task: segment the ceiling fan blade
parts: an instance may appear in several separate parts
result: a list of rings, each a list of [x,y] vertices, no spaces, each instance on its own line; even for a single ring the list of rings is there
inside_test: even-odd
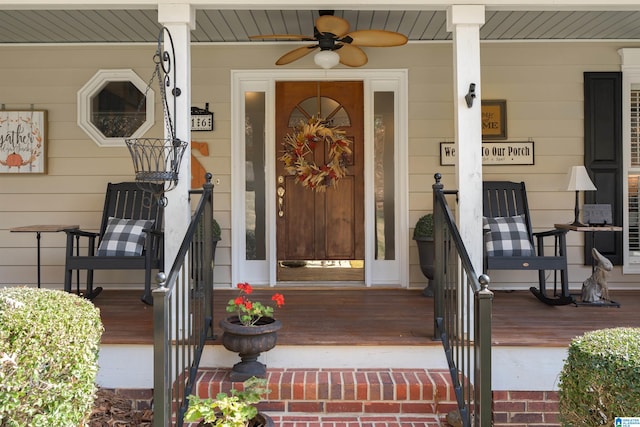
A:
[[[383,30],[359,30],[346,35],[343,41],[354,45],[374,47],[385,47],[398,46],[406,44],[408,40],[406,36],[400,33]],[[351,42],[347,41],[349,37],[353,40]]]
[[[288,34],[274,34],[272,35],[261,35],[249,36],[249,39],[270,39],[291,40],[315,41],[316,40],[312,37],[304,35]]]
[[[316,45],[311,45],[307,46],[303,46],[292,50],[282,56],[276,61],[276,65],[284,65],[288,64],[305,56],[313,51],[319,47]]]
[[[315,26],[317,30],[321,33],[330,33],[336,35],[337,37],[341,37],[348,33],[350,26],[349,22],[342,18],[336,16],[330,15],[324,15],[319,17],[316,21]]]
[[[348,44],[342,44],[339,49],[336,50],[340,57],[340,63],[352,67],[358,67],[364,65],[368,62],[368,58],[364,51],[358,47]]]

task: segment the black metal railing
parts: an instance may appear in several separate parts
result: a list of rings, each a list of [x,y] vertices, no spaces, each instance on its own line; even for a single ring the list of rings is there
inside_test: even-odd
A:
[[[440,181],[441,175],[436,173],[433,187],[434,235],[436,251],[434,263],[435,268],[434,317],[434,338],[442,340],[463,426],[475,426],[486,427],[492,425],[491,352],[491,327],[493,293],[488,289],[489,279],[485,274],[477,276],[461,238],[453,215],[447,200],[448,195],[457,194],[457,191],[445,191]]]
[[[206,339],[213,338],[213,204],[211,174],[207,174],[203,190],[191,191],[191,195],[198,194],[202,195],[192,216],[191,222],[168,275],[159,272],[159,287],[153,291],[154,369],[154,427],[182,426],[184,414],[188,405],[187,397],[191,394]]]

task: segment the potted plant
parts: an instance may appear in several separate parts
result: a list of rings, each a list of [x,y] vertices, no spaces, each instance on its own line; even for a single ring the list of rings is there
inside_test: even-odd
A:
[[[433,229],[434,225],[432,213],[428,213],[419,218],[414,229],[413,238],[416,242],[418,249],[419,259],[421,270],[424,275],[428,280],[428,286],[423,289],[423,295],[430,297],[433,297],[433,292],[432,281],[434,277],[434,267],[435,247],[433,235]]]
[[[184,420],[188,422],[199,422],[198,426],[239,427],[256,427],[260,426],[273,427],[273,421],[268,415],[260,413],[254,405],[260,401],[262,395],[269,393],[265,379],[253,377],[245,381],[242,390],[232,389],[229,394],[222,392],[217,394],[215,399],[210,398],[202,399],[194,395],[188,396],[189,404]]]
[[[274,307],[247,298],[253,291],[252,286],[247,282],[236,285],[240,291],[239,296],[228,301],[226,311],[236,314],[220,321],[219,325],[223,330],[222,343],[227,350],[239,353],[241,360],[233,366],[230,375],[232,381],[244,381],[254,376],[259,377],[266,377],[266,366],[257,360],[260,354],[275,347],[277,336],[277,332],[282,326],[280,321],[273,318]],[[276,293],[270,298],[278,307],[282,307],[284,303],[284,295]]]
[[[217,244],[221,239],[221,228],[219,224],[215,218],[212,218],[212,255],[215,260],[215,255]],[[201,220],[198,224],[196,232],[196,241],[200,242],[204,241],[202,237],[204,233],[204,228],[203,223]]]
[[[221,239],[221,229],[219,223],[215,220],[217,219],[213,218],[212,221],[213,240],[212,238],[213,246],[213,258],[215,261],[215,255],[217,244]]]
[[[221,240],[221,229],[219,224],[214,217],[212,220],[213,237],[213,241],[216,242],[220,240]]]

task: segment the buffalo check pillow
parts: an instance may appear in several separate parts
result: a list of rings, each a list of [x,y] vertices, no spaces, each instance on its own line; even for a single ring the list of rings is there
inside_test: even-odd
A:
[[[523,215],[509,217],[499,217],[491,218],[483,217],[483,227],[484,231],[486,252],[487,256],[530,256],[534,255],[534,249],[530,241]]]
[[[138,256],[142,254],[146,233],[142,230],[151,228],[154,222],[153,220],[144,220],[122,219],[110,217],[108,221],[104,236],[99,246],[97,256]]]

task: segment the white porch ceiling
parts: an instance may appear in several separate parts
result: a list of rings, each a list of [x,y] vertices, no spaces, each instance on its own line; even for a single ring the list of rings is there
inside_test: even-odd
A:
[[[157,9],[113,9],[107,10],[77,9],[21,10],[0,10],[0,43],[6,44],[25,43],[94,43],[117,42],[155,42],[160,27],[157,21]],[[486,10],[486,24],[481,28],[480,35],[483,40],[640,40],[640,10],[630,10]],[[201,9],[196,12],[196,28],[192,33],[192,42],[249,42],[248,36],[262,34],[303,34],[311,36],[313,32],[313,24],[319,11],[305,10],[223,10]],[[380,29],[399,32],[407,35],[410,41],[439,41],[451,39],[451,33],[446,31],[446,14],[444,10],[394,10],[390,11],[374,10],[336,10],[335,14],[348,20],[351,24],[351,30]]]

